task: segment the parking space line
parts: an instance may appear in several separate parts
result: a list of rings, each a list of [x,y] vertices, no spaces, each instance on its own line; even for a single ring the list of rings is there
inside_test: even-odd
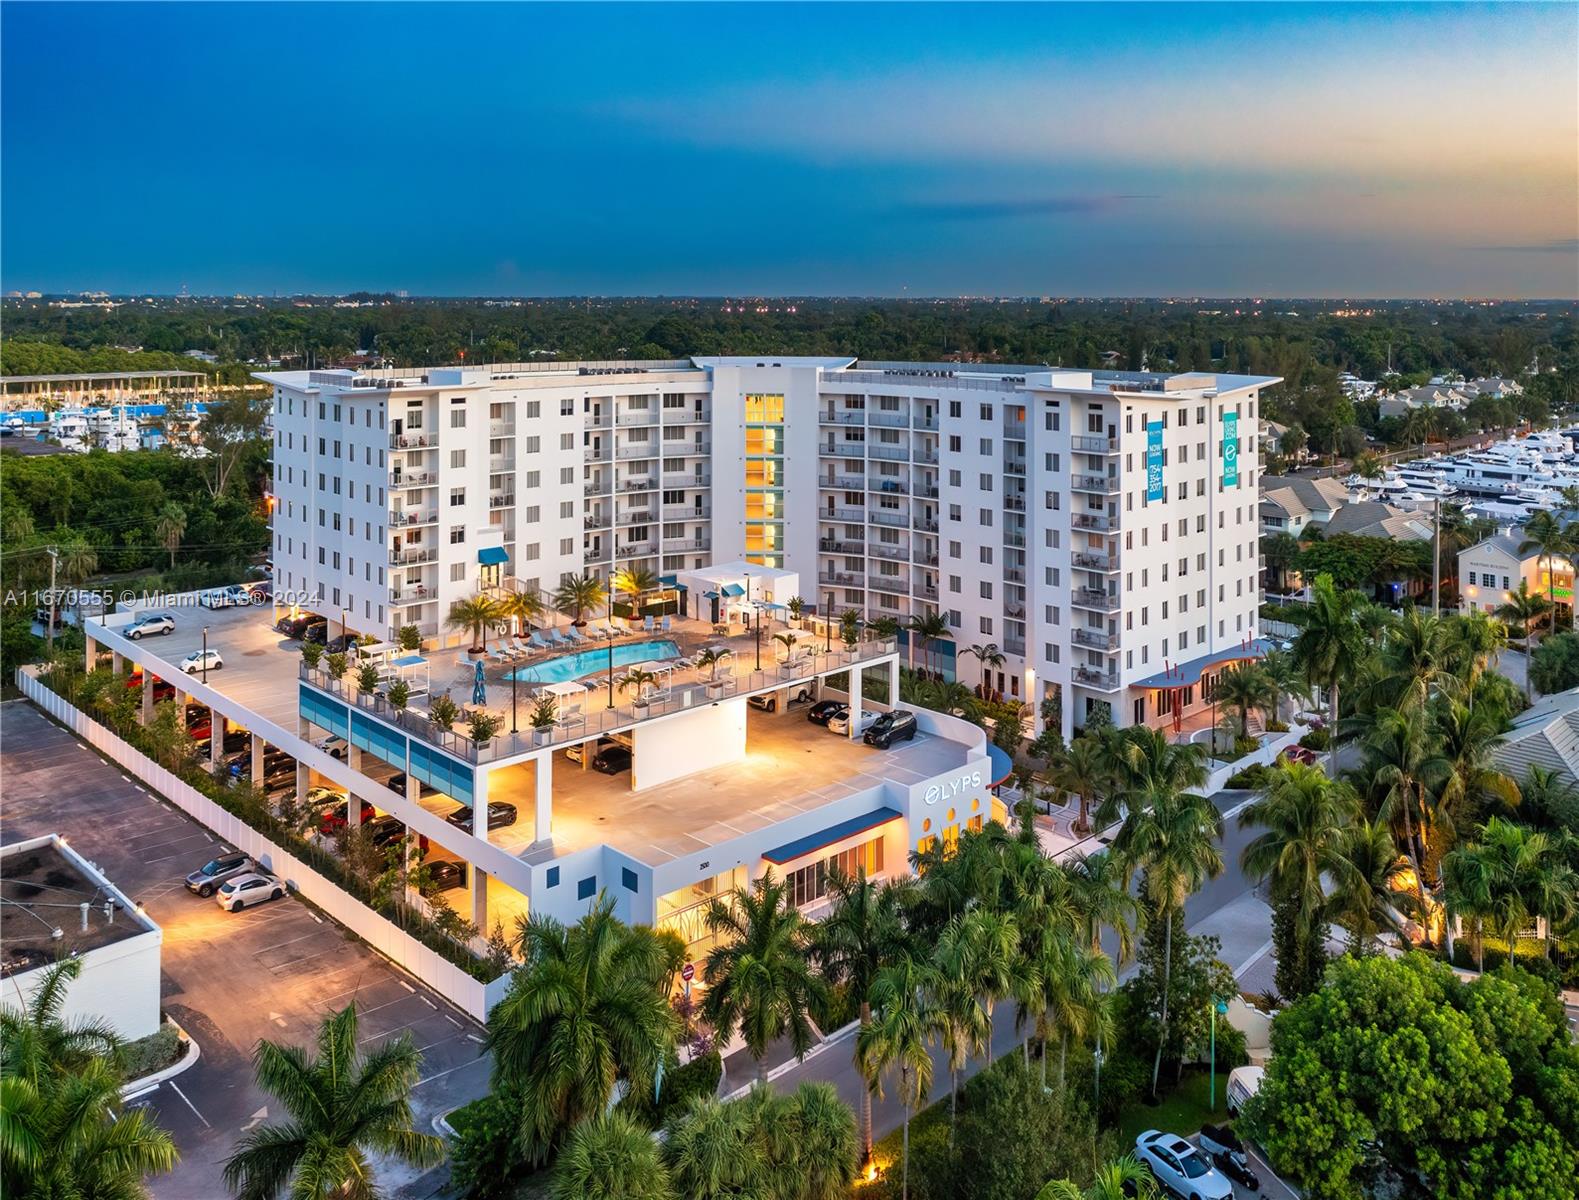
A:
[[[415,993],[416,989],[404,980],[397,978],[397,982],[409,992]]]
[[[443,1014],[445,1019],[449,1021],[458,1028],[464,1028],[461,1022],[454,1017],[446,1013],[447,1014]]]
[[[271,945],[258,948],[252,952],[254,957],[258,957],[270,951],[317,935],[318,930],[311,930],[297,937],[284,940]]]
[[[474,1065],[482,1059],[480,1058],[460,1064],[417,1081],[413,1088],[419,1087],[425,1084],[444,1077],[457,1071],[465,1069]],[[482,1039],[473,1039],[479,1041]]]
[[[173,1080],[168,1082],[172,1089],[207,1128],[213,1128],[207,1120],[178,1086]]]

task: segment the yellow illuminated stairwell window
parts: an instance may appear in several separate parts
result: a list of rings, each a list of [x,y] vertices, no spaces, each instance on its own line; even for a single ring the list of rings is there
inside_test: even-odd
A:
[[[745,398],[745,556],[748,561],[771,567],[783,566],[784,395],[780,394],[747,394]]]

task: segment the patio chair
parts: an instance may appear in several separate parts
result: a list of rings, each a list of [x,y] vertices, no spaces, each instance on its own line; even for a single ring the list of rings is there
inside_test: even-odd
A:
[[[569,643],[578,645],[588,643],[588,638],[576,626],[572,625],[566,629],[565,634],[566,638]]]
[[[551,648],[549,642],[545,639],[542,631],[534,629],[529,636],[528,644],[537,650],[546,650]]]
[[[654,630],[655,623],[653,615],[648,615],[643,618],[643,632],[651,634]]]
[[[567,641],[556,627],[549,627],[543,631],[544,637],[550,648],[557,648],[567,644]]]
[[[662,617],[662,624],[661,628],[664,633],[668,633],[672,632],[672,616],[667,614]]]

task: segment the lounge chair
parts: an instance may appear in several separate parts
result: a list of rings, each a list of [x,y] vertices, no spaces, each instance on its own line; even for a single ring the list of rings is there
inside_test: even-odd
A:
[[[545,637],[552,647],[561,647],[569,644],[569,639],[556,627],[550,627],[544,631]]]
[[[520,657],[524,658],[529,657],[536,653],[536,648],[529,643],[525,642],[518,638],[512,638],[510,643],[511,647]]]
[[[565,635],[569,643],[578,645],[585,644],[588,640],[586,636],[576,626],[572,625],[565,630]]]
[[[653,616],[648,615],[643,618],[643,632],[650,633],[654,632],[655,622]]]
[[[542,631],[534,629],[529,636],[529,645],[538,650],[547,650],[551,648],[551,644],[546,640]]]

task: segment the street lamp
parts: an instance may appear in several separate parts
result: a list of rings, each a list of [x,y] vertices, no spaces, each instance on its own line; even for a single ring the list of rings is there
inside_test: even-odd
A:
[[[755,614],[755,668],[759,673],[761,670],[761,608],[754,606],[752,610]]]
[[[1214,999],[1210,1005],[1211,1031],[1210,1074],[1209,1107],[1211,1111],[1215,1112],[1215,1033],[1216,1019],[1219,1014],[1227,1015],[1228,1005],[1224,1000]]]
[[[517,690],[518,686],[516,669],[512,669],[509,676],[511,684],[511,732],[513,738],[517,733]]]
[[[825,653],[831,653],[831,635],[834,601],[833,592],[828,592],[827,597],[827,610],[825,616]]]
[[[614,649],[615,635],[611,626],[606,633],[608,654],[607,699],[607,705],[610,710],[615,707],[614,688]]]
[[[200,668],[202,681],[206,686],[207,654],[207,645],[208,627],[204,626],[202,630],[202,655]]]

